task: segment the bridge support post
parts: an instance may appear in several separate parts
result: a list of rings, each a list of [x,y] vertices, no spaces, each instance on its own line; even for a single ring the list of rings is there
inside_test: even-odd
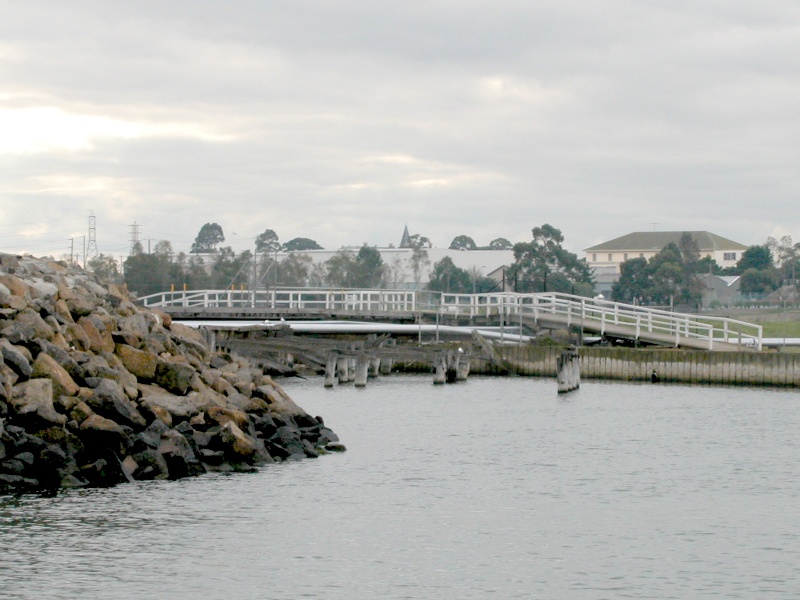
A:
[[[435,356],[434,359],[434,372],[433,383],[437,385],[446,383],[447,362],[447,355],[442,353]]]
[[[394,359],[388,358],[383,358],[385,359],[380,359],[379,370],[380,375],[390,375],[393,365]]]
[[[356,360],[354,383],[355,387],[365,387],[367,383],[369,366],[371,361],[366,355],[359,355]]]
[[[564,393],[580,388],[580,358],[576,346],[571,346],[562,352],[557,361],[557,375],[558,393]]]
[[[349,368],[348,370],[349,361],[348,357],[344,356],[337,356],[337,365],[336,367],[338,383],[347,383],[349,380]]]
[[[327,357],[325,373],[324,388],[333,387],[336,381],[337,355],[332,352]]]
[[[460,356],[459,359],[456,370],[456,381],[466,381],[468,377],[470,369],[470,363],[469,359],[465,356]]]
[[[368,376],[373,378],[378,377],[380,371],[381,365],[381,361],[380,357],[372,357],[369,362],[369,369]]]

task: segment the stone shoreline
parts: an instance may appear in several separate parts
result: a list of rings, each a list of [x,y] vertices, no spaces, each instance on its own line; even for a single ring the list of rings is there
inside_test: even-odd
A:
[[[215,471],[246,471],[267,463],[310,457],[345,449],[334,432],[299,407],[274,380],[243,358],[213,351],[203,333],[171,321],[167,314],[135,306],[125,290],[112,284],[104,285],[81,269],[50,260],[0,254],[0,492],[107,485],[149,479],[174,479]]]

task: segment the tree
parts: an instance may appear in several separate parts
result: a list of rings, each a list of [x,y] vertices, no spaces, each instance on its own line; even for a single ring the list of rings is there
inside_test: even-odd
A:
[[[278,236],[274,230],[270,229],[266,229],[265,231],[257,236],[255,244],[257,252],[262,253],[264,252],[273,253],[281,249]]]
[[[216,223],[206,223],[201,228],[191,248],[190,253],[206,253],[216,251],[216,246],[225,241],[225,238],[221,226]]]
[[[616,302],[635,303],[640,303],[645,299],[649,299],[651,284],[650,275],[647,259],[641,257],[637,257],[623,262],[620,266],[620,278],[612,285],[612,297]]]
[[[120,275],[117,261],[110,257],[101,253],[89,260],[87,265],[89,270],[96,276],[102,280],[112,282],[118,282],[120,279]]]
[[[155,245],[153,249],[153,253],[162,255],[169,256],[173,254],[173,250],[171,242],[167,240],[159,240]]]
[[[296,237],[283,244],[281,249],[286,252],[295,251],[313,250],[324,249],[315,241],[308,238]]]
[[[773,267],[766,269],[761,269],[749,268],[744,271],[741,276],[740,291],[743,293],[760,293],[765,294],[773,291],[780,286],[780,276],[777,270]]]
[[[495,239],[490,242],[489,248],[493,250],[509,250],[513,248],[513,245],[508,239],[500,237]]]
[[[326,282],[330,285],[336,287],[350,287],[351,280],[350,278],[354,268],[355,258],[352,252],[345,249],[341,249],[329,259],[325,262],[326,268]]]
[[[410,247],[415,248],[431,248],[432,244],[430,240],[426,237],[419,234],[414,234],[409,236],[409,243]]]
[[[453,239],[448,249],[455,250],[476,250],[477,246],[472,238],[468,236],[464,235],[459,235]]]
[[[611,290],[614,301],[631,302],[637,301],[665,305],[683,304],[696,305],[702,300],[703,285],[696,275],[707,271],[713,264],[699,258],[699,252],[687,233],[683,235],[679,245],[671,242],[648,261],[643,258],[636,258],[623,262],[620,268],[620,277]]]
[[[585,260],[561,247],[564,240],[561,231],[550,225],[546,224],[532,229],[532,242],[519,242],[513,246],[515,262],[509,271],[509,278],[515,280],[516,291],[531,292],[554,291],[590,296],[593,292],[593,277],[592,272]]]
[[[211,269],[211,275],[212,285],[218,289],[225,289],[249,285],[253,254],[247,249],[237,256],[231,247],[223,247],[218,251]]]
[[[766,245],[756,246],[750,247],[744,251],[740,259],[737,263],[736,268],[738,273],[743,274],[747,269],[764,270],[774,267],[772,255],[770,248]]]
[[[313,262],[310,256],[299,254],[291,254],[280,262],[280,283],[285,286],[290,287],[302,287],[306,286],[308,281]]]
[[[353,267],[354,271],[350,279],[352,287],[363,288],[374,288],[379,286],[384,274],[384,265],[380,253],[376,248],[365,245],[363,245],[356,256]]]
[[[146,295],[169,290],[171,285],[181,281],[183,277],[179,267],[170,262],[169,257],[161,254],[151,254],[139,253],[128,256],[124,263],[124,281],[129,290],[141,297]]]
[[[446,256],[441,260],[435,263],[432,268],[431,277],[427,287],[428,290],[452,293],[472,293],[473,282],[469,272],[454,265],[452,259]]]
[[[409,262],[414,278],[415,285],[419,288],[423,270],[430,265],[430,261],[428,257],[427,249],[432,247],[430,240],[426,237],[419,234],[414,234],[409,237],[409,242],[412,252]]]

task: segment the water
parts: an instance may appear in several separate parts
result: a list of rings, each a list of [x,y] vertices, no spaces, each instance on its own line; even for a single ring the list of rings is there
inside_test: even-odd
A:
[[[587,383],[578,391],[559,398],[553,380],[478,378],[453,386],[433,386],[429,377],[395,376],[370,383],[366,389],[323,389],[321,379],[287,383],[288,392],[312,414],[321,414],[349,448],[345,454],[270,466],[255,474],[206,476],[177,482],[150,482],[100,490],[74,490],[51,496],[0,497],[0,598],[202,598],[206,599],[543,598],[796,598],[800,592],[800,465],[797,448],[798,393],[762,389]]]

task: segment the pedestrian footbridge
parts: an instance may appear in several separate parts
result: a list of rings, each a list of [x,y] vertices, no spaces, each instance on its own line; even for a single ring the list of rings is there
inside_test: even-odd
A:
[[[248,290],[192,290],[163,292],[139,298],[143,306],[160,308],[174,317],[185,320],[238,319],[286,320],[335,319],[395,323],[418,323],[424,320],[440,322],[478,321],[493,322],[509,328],[513,326],[581,331],[585,335],[627,341],[631,343],[713,350],[762,350],[762,326],[727,318],[680,313],[553,292],[522,294],[518,293],[458,294],[403,290],[344,290],[301,288],[297,289]]]

